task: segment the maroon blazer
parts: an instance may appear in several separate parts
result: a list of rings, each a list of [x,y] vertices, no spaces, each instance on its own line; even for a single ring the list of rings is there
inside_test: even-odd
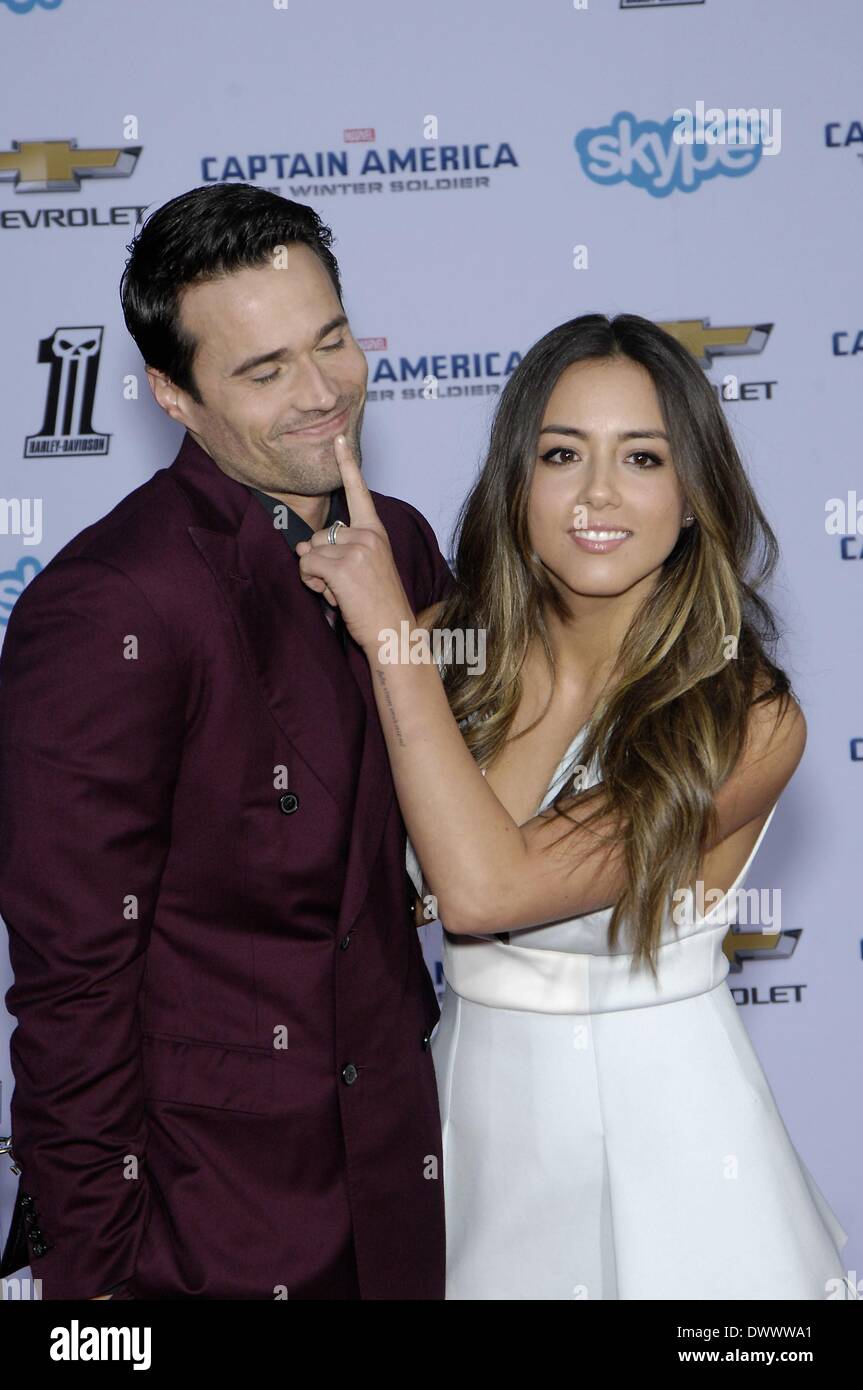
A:
[[[227,476],[187,433],[177,458],[67,545],[26,588],[12,612],[0,663],[0,911],[8,927],[14,980],[6,1001],[18,1024],[12,1036],[12,1142],[30,1225],[31,1267],[46,1299],[90,1298],[124,1281],[134,1297],[156,1299],[441,1299],[444,1292],[444,1224],[439,1113],[429,1036],[440,1013],[406,901],[405,837],[365,657],[349,637],[346,655],[272,518],[245,486]],[[372,493],[414,611],[442,598],[454,583],[427,520],[406,502]]]

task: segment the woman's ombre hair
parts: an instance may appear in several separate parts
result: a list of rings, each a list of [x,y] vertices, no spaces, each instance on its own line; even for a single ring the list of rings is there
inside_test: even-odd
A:
[[[713,798],[740,758],[752,703],[779,699],[779,716],[792,695],[788,677],[767,655],[778,639],[775,617],[759,590],[777,566],[778,544],[749,483],[720,404],[694,357],[671,335],[640,316],[587,314],[556,327],[534,345],[514,371],[499,399],[484,465],[458,516],[455,531],[455,591],[434,619],[441,629],[486,629],[486,669],[478,675],[462,664],[444,666],[442,676],[452,711],[479,766],[492,764],[508,737],[522,694],[521,670],[532,637],[538,638],[554,677],[554,663],[545,620],[546,604],[564,620],[566,605],[533,552],[528,531],[528,505],[545,407],[562,371],[576,362],[628,358],[649,372],[660,403],[671,455],[694,525],[682,528],[655,587],[628,625],[613,679],[594,709],[580,749],[548,811],[563,818],[571,806],[597,802],[581,829],[610,813],[616,826],[613,840],[624,845],[628,887],[614,908],[608,933],[612,950],[624,923],[629,927],[634,965],[646,961],[655,974],[656,950],[676,890],[693,885],[705,849],[716,830]],[[595,763],[601,784],[585,789],[580,770]]]

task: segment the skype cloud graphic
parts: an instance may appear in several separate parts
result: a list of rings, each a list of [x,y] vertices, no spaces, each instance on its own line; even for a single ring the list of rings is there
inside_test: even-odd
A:
[[[13,13],[20,14],[29,13],[35,9],[55,10],[62,4],[62,0],[0,0],[0,4],[5,4]]]
[[[0,626],[5,626],[15,603],[25,587],[42,567],[34,555],[21,558],[14,569],[0,572]]]
[[[574,145],[584,172],[594,182],[609,185],[627,181],[658,198],[666,197],[675,191],[694,192],[706,180],[722,175],[737,177],[750,173],[761,160],[764,149],[762,143],[735,144],[697,140],[689,142],[680,140],[681,120],[676,115],[661,123],[650,120],[639,121],[631,112],[619,111],[606,126],[582,129],[574,138]]]

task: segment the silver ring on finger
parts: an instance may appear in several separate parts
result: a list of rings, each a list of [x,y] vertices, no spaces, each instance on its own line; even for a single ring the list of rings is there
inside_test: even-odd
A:
[[[347,525],[341,520],[335,520],[329,528],[327,534],[327,540],[329,544],[337,544],[337,532],[340,527],[344,527]]]

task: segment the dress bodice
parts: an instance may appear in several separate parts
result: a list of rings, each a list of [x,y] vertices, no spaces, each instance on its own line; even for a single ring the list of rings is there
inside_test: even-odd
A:
[[[738,919],[740,888],[776,810],[774,804],[740,873],[721,900],[702,915],[692,891],[688,890],[674,911],[671,903],[661,934],[655,982],[647,966],[634,967],[625,926],[612,953],[607,939],[612,908],[497,936],[455,936],[444,932],[443,968],[449,986],[463,997],[495,1007],[555,1013],[584,1013],[641,1007],[697,994],[721,984],[730,967],[722,945],[730,926]],[[559,764],[536,812],[546,808],[564,783],[588,725],[577,732]],[[407,866],[418,892],[422,892],[420,872],[412,846],[408,840]],[[598,769],[595,762],[585,771],[584,785],[596,785]]]

